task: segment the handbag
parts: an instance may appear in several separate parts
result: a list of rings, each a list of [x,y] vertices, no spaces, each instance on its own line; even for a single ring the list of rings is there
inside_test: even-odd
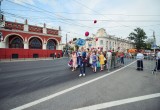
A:
[[[97,61],[97,67],[100,67],[100,63],[101,62]]]

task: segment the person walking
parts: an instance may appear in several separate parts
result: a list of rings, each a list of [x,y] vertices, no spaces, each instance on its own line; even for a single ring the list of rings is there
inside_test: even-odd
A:
[[[91,50],[90,54],[89,63],[91,67],[93,67],[92,64],[93,60],[92,62],[93,52]]]
[[[112,53],[111,66],[111,68],[116,68],[116,54],[113,49]]]
[[[143,71],[143,64],[144,54],[143,56],[142,51],[139,50],[137,56],[136,55],[137,63],[137,70],[139,70]]]
[[[55,52],[54,58],[57,58],[57,56]]]
[[[73,51],[72,53],[72,57],[71,55],[73,62],[73,66],[72,64],[73,68],[72,71],[75,71],[77,66],[77,57],[76,52]]]
[[[106,55],[107,61],[106,69],[110,70],[111,68],[111,63],[112,55],[111,50],[109,50]]]
[[[79,64],[80,72],[79,77],[83,76],[81,75],[85,76],[85,67],[86,61],[80,54],[79,59]]]
[[[93,52],[92,55],[92,62],[93,72],[97,73],[96,72],[97,70],[97,60],[98,60],[97,56],[95,52]]]
[[[99,56],[99,60],[101,68],[100,72],[101,71],[103,71],[104,67],[104,56],[102,51]]]
[[[87,60],[86,56],[86,52],[87,51],[83,50],[82,55],[79,59],[80,59],[80,72],[79,77],[83,76],[81,75],[85,76],[86,64]]]
[[[124,52],[121,52],[120,55],[121,64],[124,65]]]
[[[158,50],[156,56],[156,66],[153,71],[154,74],[154,71],[160,71],[160,50]]]

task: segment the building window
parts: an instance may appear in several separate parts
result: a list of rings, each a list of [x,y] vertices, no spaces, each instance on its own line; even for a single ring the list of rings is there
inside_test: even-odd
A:
[[[29,47],[31,49],[42,49],[42,45],[41,41],[37,38],[33,38],[30,40]]]
[[[108,46],[108,40],[106,43],[106,46]]]
[[[10,48],[23,48],[23,40],[21,38],[17,37],[13,39],[10,44]]]
[[[54,41],[53,40],[49,40],[47,43],[47,49],[52,50],[56,49],[56,45]]]
[[[100,45],[103,45],[103,40],[100,40]]]

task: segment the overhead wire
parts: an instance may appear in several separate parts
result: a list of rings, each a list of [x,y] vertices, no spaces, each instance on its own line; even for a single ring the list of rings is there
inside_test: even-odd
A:
[[[118,14],[104,13],[99,14],[95,13],[94,14],[92,13],[81,13],[67,12],[55,12],[53,13],[58,13],[71,14],[80,14],[93,15],[107,15],[120,16],[160,16],[159,14],[143,14],[145,15],[141,14],[142,15],[136,14],[138,15],[134,14]],[[19,11],[29,11],[38,12],[42,12],[44,11],[40,11],[36,10],[38,11],[34,10],[29,10],[31,9],[25,10],[21,10],[17,9],[19,10],[15,9],[1,9],[4,10]]]
[[[65,23],[66,22],[65,20],[65,19],[69,19],[60,15],[58,15],[54,13],[44,9],[38,7],[27,3],[25,2],[23,2],[23,3],[35,8],[42,10],[44,12],[51,14],[50,16],[52,16],[53,13],[55,16],[61,17],[57,19],[59,19],[63,21],[64,21],[65,21],[65,22],[62,23]],[[74,23],[71,21],[71,23],[76,25],[79,24],[78,25],[86,26],[87,27],[86,25],[80,24],[79,23],[76,24]],[[13,3],[15,3],[9,0],[5,0]],[[70,21],[67,21],[67,23],[68,22]],[[17,3],[16,2],[16,4],[17,4]],[[20,5],[20,4],[19,3],[19,5]],[[24,5],[23,4],[23,6],[24,6]],[[26,7],[26,6],[25,5],[25,7]],[[32,7],[32,9],[33,9],[33,8]],[[62,20],[62,18],[63,18],[63,19]]]
[[[72,22],[67,22],[70,21],[77,21],[75,20],[80,21],[92,21],[90,20],[82,20],[78,19],[80,20],[76,19],[69,19],[62,16],[56,15],[55,13],[57,12],[54,12],[55,17],[56,16],[59,16],[61,18],[57,18],[61,20],[59,21],[57,21],[68,25],[80,26],[79,27],[95,28],[102,28],[100,27],[95,27],[85,26],[80,24],[76,24]],[[46,10],[42,9],[38,7],[36,7],[35,6],[33,7],[38,8],[36,9],[30,8],[30,10],[40,12],[46,13],[45,12],[52,14],[53,14],[53,13],[49,11],[49,12]],[[142,22],[142,20],[140,21],[135,21],[134,20],[130,21],[132,20],[128,21],[114,20],[99,20],[101,21],[116,22]],[[143,21],[146,22],[160,22],[157,20],[153,21]],[[97,16],[98,15],[103,15],[103,16],[106,14],[100,14],[100,13],[96,11]],[[134,26],[129,26],[123,25],[118,27],[125,27],[123,26],[128,27],[132,27]],[[23,3],[30,5],[31,8],[33,5],[29,4],[25,2]],[[115,28],[119,26],[112,26],[114,27],[109,27],[111,28]],[[21,5],[22,6],[26,8],[29,8],[27,6]],[[55,20],[53,18],[49,18],[47,19],[52,19],[53,22]],[[16,3],[8,0],[7,0],[5,0],[13,3]],[[17,16],[18,17],[22,17],[20,18],[25,19],[21,16]],[[44,11],[39,11],[39,9],[42,10]],[[80,13],[83,14],[88,14],[86,13]],[[90,9],[93,11],[95,11],[95,10]],[[65,12],[68,14],[70,13]],[[21,4],[16,4],[19,5]],[[71,12],[70,14],[72,14]],[[120,13],[119,15],[121,15]]]
[[[94,12],[95,13],[102,15],[103,17],[107,17],[97,11],[90,8],[76,0],[73,1],[75,2],[90,10]],[[129,27],[131,26],[123,25],[119,23],[119,24],[123,26],[131,28]]]
[[[106,19],[97,19],[98,21],[106,21],[106,22],[160,22],[160,20],[106,20]],[[4,11],[4,10],[3,13],[10,14],[15,16],[18,16],[22,18],[29,18],[30,19],[31,18],[45,19],[46,20],[46,19],[51,19],[51,18],[49,18],[47,17],[47,18],[41,18],[41,17],[39,18],[39,16],[32,16],[32,17],[28,17],[28,16],[26,16],[24,17],[24,15],[17,15],[17,14],[9,13]],[[74,20],[74,21],[94,21],[89,19],[62,19],[67,21],[71,21]],[[58,21],[57,19],[52,19],[53,22],[55,20],[55,21]],[[84,27],[89,27],[89,26],[84,26]],[[22,17],[23,16],[23,17]],[[98,28],[99,28],[99,27]]]

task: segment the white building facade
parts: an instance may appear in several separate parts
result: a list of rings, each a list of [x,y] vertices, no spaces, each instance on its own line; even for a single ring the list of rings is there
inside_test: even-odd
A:
[[[126,52],[128,48],[129,49],[134,48],[134,46],[133,42],[129,41],[129,40],[116,37],[113,35],[111,35],[107,34],[105,29],[103,28],[102,28],[98,30],[97,33],[90,38],[86,42],[85,48],[93,49],[94,48],[98,49],[102,49],[103,51],[112,50],[124,52]]]

